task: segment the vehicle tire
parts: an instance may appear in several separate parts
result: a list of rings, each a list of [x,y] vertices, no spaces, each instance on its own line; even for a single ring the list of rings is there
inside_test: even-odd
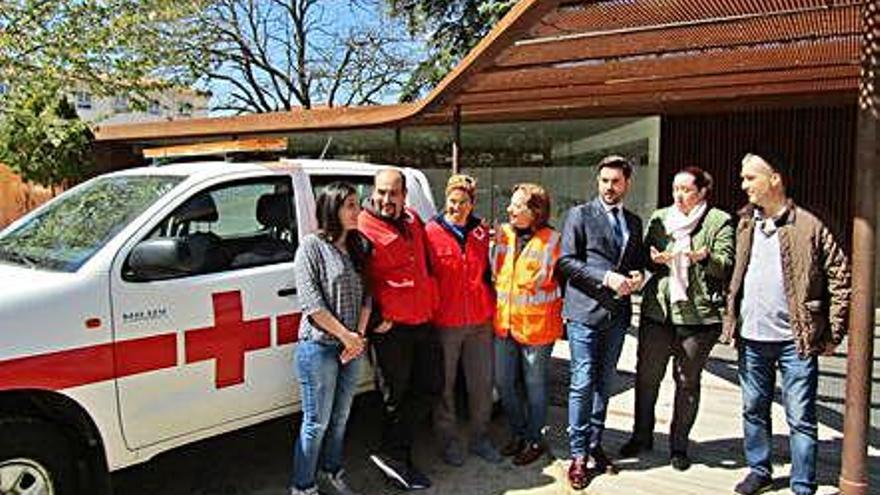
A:
[[[32,418],[0,418],[0,495],[75,495],[80,492],[77,482],[74,449],[70,441],[59,428],[46,421]]]

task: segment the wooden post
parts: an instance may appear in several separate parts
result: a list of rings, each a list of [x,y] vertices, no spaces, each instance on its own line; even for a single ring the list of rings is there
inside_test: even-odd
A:
[[[456,105],[453,112],[452,129],[452,173],[457,175],[460,171],[461,143],[461,110],[460,105]]]
[[[876,173],[880,127],[880,107],[876,90],[880,49],[880,0],[866,0],[863,9],[863,37],[856,158],[854,181],[854,202],[852,274],[852,299],[847,358],[846,395],[842,454],[839,487],[843,495],[867,495],[868,489],[867,442],[870,418],[871,378],[873,355],[875,262],[878,173]]]
[[[394,128],[394,164],[397,166],[404,166],[401,162],[402,158],[402,150],[401,146],[402,138],[402,132],[400,126]]]

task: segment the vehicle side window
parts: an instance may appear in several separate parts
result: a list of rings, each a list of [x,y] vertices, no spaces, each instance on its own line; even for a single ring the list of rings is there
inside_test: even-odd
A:
[[[338,181],[344,181],[352,184],[355,188],[358,196],[364,205],[369,200],[372,190],[374,179],[372,175],[340,175],[312,175],[310,178],[312,186],[314,197],[317,198],[324,188],[331,183]]]
[[[127,260],[123,275],[128,280],[143,281],[173,278],[239,269],[263,265],[292,261],[296,246],[297,238],[292,187],[289,178],[273,178],[237,181],[197,192],[164,219],[135,247]]]

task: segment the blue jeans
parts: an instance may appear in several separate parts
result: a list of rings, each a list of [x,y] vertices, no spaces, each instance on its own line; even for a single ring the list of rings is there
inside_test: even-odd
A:
[[[516,438],[525,440],[531,443],[542,442],[547,413],[547,397],[549,362],[554,344],[532,346],[519,343],[512,338],[495,338],[495,380],[512,435]],[[528,409],[527,413],[517,391],[516,383],[520,368],[525,382],[525,392]]]
[[[602,435],[604,431],[610,388],[616,375],[616,369],[631,316],[627,313],[612,318],[595,327],[569,320],[566,324],[571,358],[570,362],[571,370],[569,397],[569,424],[570,452],[572,457],[586,456],[601,447]]]
[[[791,470],[790,487],[795,494],[813,494],[816,490],[817,428],[816,399],[818,379],[818,362],[816,357],[803,358],[799,356],[793,342],[761,342],[745,340],[741,343],[739,355],[739,376],[743,400],[744,447],[746,460],[752,472],[768,477],[772,476],[771,455],[771,405],[773,401],[777,365],[782,376],[782,401],[790,431]]]
[[[315,486],[316,471],[320,460],[322,470],[331,473],[337,473],[342,467],[343,442],[346,424],[356,390],[363,356],[342,365],[339,360],[341,349],[338,345],[309,341],[302,341],[297,344],[295,355],[295,367],[301,385],[302,422],[299,436],[295,442],[292,485],[298,489],[303,490]]]

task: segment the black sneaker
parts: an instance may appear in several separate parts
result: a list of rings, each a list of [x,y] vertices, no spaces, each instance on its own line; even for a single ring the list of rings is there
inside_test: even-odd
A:
[[[610,475],[614,475],[618,473],[617,467],[605,453],[601,446],[598,446],[593,448],[588,460],[588,466],[600,472],[603,472]]]
[[[404,490],[410,490],[411,486],[407,476],[409,469],[406,463],[392,458],[388,456],[379,454],[372,454],[369,459],[385,476],[393,484]]]
[[[672,452],[670,459],[670,463],[672,467],[676,470],[681,471],[685,471],[689,469],[691,465],[691,461],[685,452]]]
[[[755,495],[764,492],[772,487],[772,478],[754,472],[750,472],[746,477],[735,486],[734,492],[741,495]]]
[[[409,490],[417,490],[426,489],[431,487],[431,480],[423,473],[412,465],[410,464],[407,469],[406,478],[409,485]]]

